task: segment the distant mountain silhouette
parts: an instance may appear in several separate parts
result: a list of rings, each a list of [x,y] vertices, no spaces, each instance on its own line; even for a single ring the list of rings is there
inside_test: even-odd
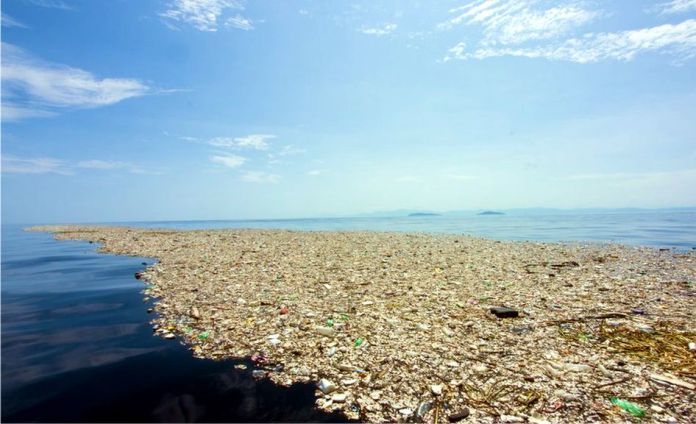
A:
[[[435,216],[440,216],[440,214],[435,213],[421,212],[417,212],[415,213],[411,213],[407,216],[412,217],[416,217]]]
[[[502,212],[492,211],[484,211],[477,214],[480,215],[504,215],[506,214]]]

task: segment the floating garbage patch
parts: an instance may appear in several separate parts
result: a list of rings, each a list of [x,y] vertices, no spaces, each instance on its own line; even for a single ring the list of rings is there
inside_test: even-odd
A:
[[[251,356],[254,377],[286,386],[298,381],[316,384],[316,407],[328,411],[341,410],[348,418],[366,421],[485,422],[569,422],[646,420],[696,422],[696,254],[616,245],[504,242],[453,235],[362,232],[300,232],[277,230],[174,231],[107,227],[36,227],[54,233],[58,239],[79,239],[99,242],[103,252],[158,258],[158,262],[136,276],[147,284],[144,295],[157,299],[153,324],[157,335],[186,342],[196,357],[218,359]]]

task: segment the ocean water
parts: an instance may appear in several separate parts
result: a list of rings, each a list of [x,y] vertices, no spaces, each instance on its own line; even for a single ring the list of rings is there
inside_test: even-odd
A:
[[[55,241],[50,234],[26,232],[18,225],[2,225],[2,421],[96,422],[100,421],[203,421],[244,422],[265,421],[345,421],[339,414],[325,414],[314,410],[313,386],[308,384],[279,389],[267,381],[256,381],[251,376],[251,364],[244,358],[234,361],[214,361],[194,359],[184,345],[153,336],[146,310],[151,305],[142,301],[142,283],[132,276],[152,259],[96,254],[95,245],[77,241]],[[295,230],[353,230],[408,231],[463,234],[513,240],[612,242],[689,250],[696,247],[696,210],[668,211],[487,215],[384,218],[340,218],[281,220],[155,222],[119,223],[138,226],[185,229],[220,228],[279,228]],[[248,370],[234,369],[239,362],[248,365]]]
[[[463,234],[503,240],[526,240],[550,242],[573,242],[618,243],[632,245],[689,249],[696,246],[696,208],[680,210],[596,211],[592,212],[513,212],[503,215],[484,215],[470,214],[458,216],[389,217],[375,218],[332,218],[269,220],[187,221],[129,222],[124,225],[182,229],[245,228],[275,228],[297,230],[319,230],[348,231],[359,230],[421,232]],[[121,226],[125,223],[114,223]]]
[[[314,409],[314,387],[310,384],[298,384],[288,388],[279,388],[266,380],[256,381],[251,377],[252,365],[248,360],[211,361],[195,359],[183,344],[153,336],[146,311],[150,304],[143,302],[142,283],[134,278],[134,273],[143,268],[142,262],[152,263],[151,259],[98,254],[94,251],[95,245],[78,241],[55,241],[50,234],[24,232],[21,226],[4,225],[2,233],[2,422],[342,422],[346,419],[338,414],[326,414]],[[235,369],[234,364],[247,364],[248,370]]]

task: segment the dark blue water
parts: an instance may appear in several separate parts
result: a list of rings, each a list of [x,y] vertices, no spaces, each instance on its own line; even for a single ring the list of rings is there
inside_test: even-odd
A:
[[[251,377],[252,365],[248,360],[216,361],[195,359],[183,345],[153,336],[141,290],[143,285],[132,276],[150,259],[97,254],[94,246],[84,242],[55,241],[50,234],[25,232],[18,226],[2,226],[2,422],[192,422],[346,421],[342,415],[322,413],[314,409],[314,387],[308,383],[281,389],[266,380],[256,381]],[[233,366],[239,363],[247,364],[248,370],[237,370]]]
[[[150,259],[97,254],[93,245],[83,242],[53,240],[50,234],[23,232],[21,226],[2,226],[2,421],[19,421],[131,421],[143,422],[158,421],[344,421],[343,416],[320,413],[314,409],[314,388],[308,384],[279,389],[267,381],[254,381],[251,376],[252,365],[243,359],[236,361],[214,361],[194,359],[184,345],[153,336],[141,291],[143,284],[132,277]],[[690,249],[696,246],[696,210],[628,212],[533,214],[485,216],[386,218],[347,218],[291,220],[155,222],[128,224],[140,226],[186,229],[211,228],[280,228],[300,230],[362,230],[444,232],[516,240],[614,242],[627,244]],[[233,365],[242,362],[250,367],[246,370],[236,370]]]

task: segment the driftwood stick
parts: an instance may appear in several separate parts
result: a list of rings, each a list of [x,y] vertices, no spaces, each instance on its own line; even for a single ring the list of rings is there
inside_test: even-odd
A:
[[[546,322],[547,325],[555,325],[567,323],[578,322],[590,320],[597,320],[617,318],[628,318],[628,315],[623,313],[606,313],[606,314],[586,316],[561,320],[555,320]]]
[[[630,377],[626,377],[621,379],[613,381],[612,381],[598,385],[597,385],[593,388],[597,389],[605,387],[622,383],[627,381],[631,378]]]

